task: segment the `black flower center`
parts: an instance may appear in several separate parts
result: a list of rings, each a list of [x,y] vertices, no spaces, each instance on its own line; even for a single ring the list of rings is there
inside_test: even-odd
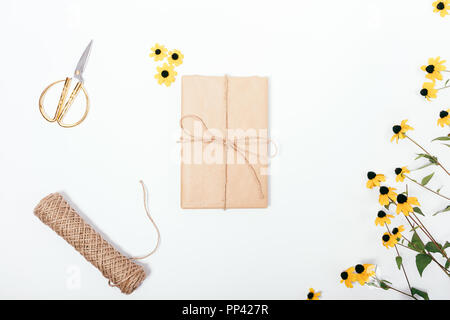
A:
[[[402,172],[402,169],[400,168],[396,168],[395,170],[395,174],[398,175]]]
[[[392,129],[395,134],[398,134],[401,130],[401,126],[399,125],[394,125]]]
[[[424,88],[424,90],[423,88],[420,92],[420,94],[425,97],[428,95],[428,90]]]
[[[432,73],[435,71],[435,66],[433,65],[428,65],[425,70],[429,73],[431,74]]]
[[[359,264],[355,266],[355,270],[358,274],[362,274],[360,273],[364,272],[365,269],[363,265]]]
[[[384,211],[380,210],[377,215],[379,218],[383,218],[387,215],[386,214]]]
[[[167,70],[163,70],[161,73],[161,75],[163,78],[167,78],[169,76],[169,72]]]
[[[389,193],[389,191],[388,187],[383,186],[381,187],[380,188],[380,194],[385,195]]]
[[[385,242],[388,242],[390,240],[390,236],[387,234],[386,234],[382,236],[382,240]]]
[[[376,173],[371,171],[367,173],[367,176],[369,180],[371,180],[375,178],[376,177]]]
[[[397,197],[397,202],[400,204],[402,204],[406,202],[407,200],[407,196],[403,194],[399,194]]]
[[[314,296],[315,295],[311,292],[310,291],[307,295],[308,300],[309,299],[312,299]]]
[[[341,278],[344,280],[348,279],[348,273],[345,271],[341,273]]]
[[[160,49],[156,49],[155,52],[156,56],[157,55],[161,54],[161,50]]]
[[[399,231],[398,228],[394,228],[393,230],[392,228],[392,234],[396,235]]]
[[[441,111],[439,115],[440,115],[440,118],[444,118],[448,116],[449,113],[448,112],[443,110],[444,111]]]
[[[442,10],[446,7],[445,6],[443,2],[439,2],[436,7],[438,10]]]
[[[171,57],[173,60],[178,60],[179,56],[177,53],[173,53]]]

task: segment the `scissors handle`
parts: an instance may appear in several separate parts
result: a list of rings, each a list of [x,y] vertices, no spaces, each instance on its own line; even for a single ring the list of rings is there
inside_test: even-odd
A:
[[[82,83],[78,82],[70,95],[69,99],[65,102],[70,86],[72,79],[67,77],[65,80],[59,80],[51,84],[45,88],[40,97],[39,102],[39,108],[42,115],[47,121],[52,122],[56,122],[62,127],[68,128],[76,126],[84,121],[89,111],[89,98],[87,93]],[[79,121],[71,124],[67,124],[63,122],[64,117],[73,103],[75,99],[82,89],[86,99],[86,107],[85,112]],[[46,113],[44,107],[44,99],[46,94],[50,88],[59,83],[64,82],[64,86],[62,91],[60,97],[56,111],[52,119]]]

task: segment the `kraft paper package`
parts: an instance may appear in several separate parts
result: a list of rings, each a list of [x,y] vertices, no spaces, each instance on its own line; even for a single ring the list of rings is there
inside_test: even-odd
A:
[[[181,148],[181,207],[185,209],[238,208],[266,208],[268,204],[268,130],[268,78],[262,77],[196,76],[182,76],[182,107],[180,125],[182,129]]]

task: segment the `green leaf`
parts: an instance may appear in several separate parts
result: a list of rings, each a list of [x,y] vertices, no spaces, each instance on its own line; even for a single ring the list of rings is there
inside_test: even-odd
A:
[[[411,294],[414,295],[412,296],[417,295],[421,297],[425,300],[429,300],[429,297],[427,293],[425,292],[420,290],[413,287],[411,289]]]
[[[447,79],[444,85],[444,86],[448,86],[447,85],[450,80],[450,79]]]
[[[425,216],[419,207],[413,207],[413,211],[423,216]]]
[[[414,230],[414,233],[410,242],[409,244],[408,242],[408,247],[418,252],[423,252],[424,248],[425,247],[423,243],[416,232]]]
[[[435,140],[442,141],[446,141],[450,140],[450,137],[448,136],[441,136],[443,137],[438,137],[432,140],[433,141],[437,141]]]
[[[422,254],[420,254],[416,255],[416,265],[419,273],[421,277],[424,270],[432,260],[432,259],[429,255],[420,253]]]
[[[434,171],[432,174],[428,175],[422,179],[421,184],[424,186],[430,181],[434,174]]]
[[[450,265],[450,259],[448,259],[445,265],[445,268],[448,269],[449,269]]]
[[[416,160],[422,157],[423,157],[427,159],[433,164],[437,164],[438,162],[438,161],[437,157],[431,156],[427,154],[425,154],[419,153],[421,154],[417,154],[418,156],[414,159]]]
[[[450,147],[450,144],[442,144],[448,147]]]
[[[398,256],[394,259],[396,259],[396,264],[397,262],[398,269],[401,269],[402,263],[402,257],[400,256]]]
[[[450,205],[447,206],[447,207],[441,210],[436,212],[436,213],[433,214],[433,216],[437,215],[437,214],[445,212],[450,211]]]
[[[389,290],[389,286],[386,284],[388,282],[384,280],[381,280],[380,283],[380,287],[385,290]]]
[[[432,163],[428,163],[424,165],[419,167],[416,169],[414,170],[418,170],[428,167],[429,166],[436,165],[438,164]]]
[[[429,242],[425,245],[425,249],[429,251],[430,252],[437,253],[439,252],[440,254],[440,250],[433,242]],[[441,248],[442,248],[442,244],[441,246],[438,242],[437,245]]]
[[[450,247],[450,242],[446,241],[446,242],[442,248],[445,250],[446,248]]]
[[[430,163],[424,164],[425,165],[419,167],[416,169],[413,170],[419,170],[430,166],[434,166],[437,164],[433,163],[429,162]]]

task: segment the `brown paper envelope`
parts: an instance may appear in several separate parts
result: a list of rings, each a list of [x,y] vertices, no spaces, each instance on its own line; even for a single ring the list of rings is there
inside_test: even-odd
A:
[[[266,208],[268,204],[267,166],[263,158],[267,159],[267,143],[264,148],[253,148],[262,145],[254,142],[251,147],[240,138],[238,142],[240,152],[224,145],[222,141],[217,140],[211,143],[201,141],[181,143],[182,147],[181,180],[181,207],[186,209],[199,208]],[[263,77],[225,77],[203,76],[182,76],[182,117],[194,115],[200,118],[208,128],[211,135],[229,138],[235,128],[240,130],[249,137],[261,136],[265,132],[264,138],[267,138],[268,118],[268,79]],[[194,120],[190,119],[192,124],[188,127],[185,123],[185,129],[192,134],[194,130]],[[215,161],[205,160],[205,154],[214,156]],[[250,166],[245,159],[252,161]],[[203,152],[194,152],[199,149]]]

